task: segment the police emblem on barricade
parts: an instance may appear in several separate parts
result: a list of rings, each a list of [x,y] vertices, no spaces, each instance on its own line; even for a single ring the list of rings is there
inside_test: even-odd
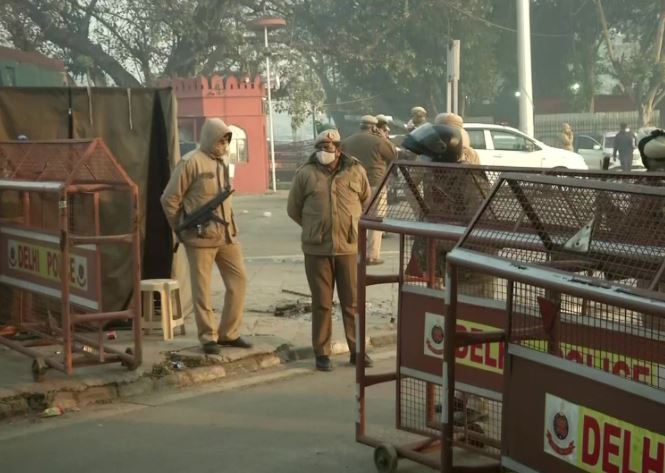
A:
[[[444,348],[444,317],[441,315],[427,312],[425,320],[424,341],[424,355],[431,356],[438,358],[443,358]]]
[[[579,407],[562,399],[546,393],[545,420],[545,428],[544,451],[572,464],[576,464],[577,450],[577,431],[579,412]]]

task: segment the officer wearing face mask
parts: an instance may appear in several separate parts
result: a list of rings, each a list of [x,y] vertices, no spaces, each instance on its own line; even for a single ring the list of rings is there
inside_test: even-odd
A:
[[[215,211],[217,217],[200,226],[181,232],[189,263],[193,301],[199,339],[206,354],[220,354],[222,346],[241,348],[250,348],[252,344],[240,337],[239,330],[242,323],[247,279],[241,247],[237,239],[238,233],[229,196]],[[219,118],[206,119],[201,131],[199,147],[185,155],[174,170],[161,198],[162,207],[171,227],[175,229],[185,216],[200,208],[223,190],[231,187],[228,163],[229,146],[232,134],[228,126]],[[217,265],[226,288],[220,324],[216,327],[210,294],[210,282],[213,263]]]
[[[371,191],[366,172],[358,160],[342,152],[340,148],[340,134],[336,129],[322,131],[315,140],[315,151],[304,165],[298,169],[292,183],[289,195],[287,211],[289,217],[302,227],[301,241],[305,260],[305,270],[312,297],[312,342],[316,358],[316,369],[329,372],[333,367],[329,357],[331,353],[333,291],[336,284],[342,311],[344,329],[350,353],[350,363],[355,364],[355,347],[356,286],[357,278],[356,267],[358,223],[364,204],[368,201]],[[366,357],[365,366],[371,365],[371,360]]]

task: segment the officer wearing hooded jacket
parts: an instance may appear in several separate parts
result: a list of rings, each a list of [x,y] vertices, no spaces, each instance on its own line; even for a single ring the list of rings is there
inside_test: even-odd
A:
[[[302,229],[301,239],[305,262],[305,270],[312,297],[312,342],[316,358],[316,369],[329,372],[333,367],[329,357],[331,353],[332,317],[333,292],[336,284],[341,307],[345,334],[350,353],[350,361],[353,365],[356,360],[356,338],[355,333],[357,268],[356,263],[357,252],[358,224],[364,205],[369,198],[371,190],[365,170],[358,160],[342,152],[340,145],[340,133],[333,128],[319,134],[315,140],[315,151],[304,165],[298,169],[292,183],[288,199],[287,213]],[[372,364],[368,356],[365,360],[366,367]]]
[[[217,218],[197,228],[183,231],[180,236],[185,247],[190,269],[193,302],[199,339],[206,354],[219,354],[222,346],[249,348],[251,344],[239,336],[239,329],[242,323],[247,279],[241,247],[237,239],[237,229],[229,196],[215,211]],[[185,155],[175,168],[161,198],[161,203],[170,226],[175,229],[186,215],[196,210],[219,194],[222,190],[231,188],[227,159],[232,132],[220,118],[206,119],[201,131],[199,147]],[[222,277],[226,291],[220,324],[216,328],[210,293],[210,284],[213,262],[217,265]]]

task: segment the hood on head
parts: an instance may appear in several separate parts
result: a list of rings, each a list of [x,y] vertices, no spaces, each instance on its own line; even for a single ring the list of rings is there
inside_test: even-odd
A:
[[[207,118],[204,123],[201,130],[199,144],[200,149],[207,154],[209,154],[214,150],[215,146],[220,139],[228,135],[228,139],[231,140],[232,133],[230,129],[221,118]]]

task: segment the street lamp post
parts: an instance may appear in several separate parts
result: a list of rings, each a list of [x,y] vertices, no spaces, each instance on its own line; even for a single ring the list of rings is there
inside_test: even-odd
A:
[[[518,53],[518,71],[520,95],[519,96],[519,115],[520,129],[529,136],[534,136],[533,102],[532,79],[531,50],[530,13],[530,9],[529,0],[517,0],[517,6]]]
[[[272,191],[276,193],[276,176],[275,161],[274,138],[274,131],[273,114],[271,90],[270,54],[268,36],[268,30],[280,28],[286,25],[286,21],[282,18],[273,16],[265,16],[258,19],[251,23],[250,27],[258,30],[262,29],[264,34],[264,44],[266,51],[266,65],[267,87],[269,126],[270,152],[271,168]]]

